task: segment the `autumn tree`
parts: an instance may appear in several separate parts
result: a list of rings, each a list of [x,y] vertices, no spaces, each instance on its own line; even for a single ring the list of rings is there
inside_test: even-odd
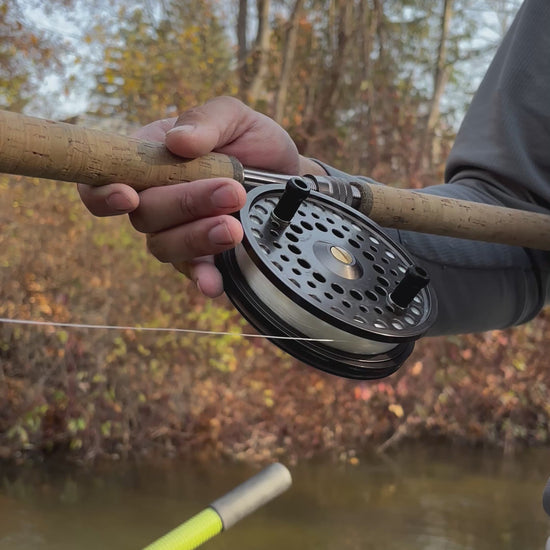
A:
[[[304,154],[320,157],[337,163],[351,170],[358,170],[383,162],[382,155],[390,155],[393,133],[404,117],[394,112],[399,93],[408,94],[414,87],[403,70],[395,61],[406,53],[408,34],[414,32],[393,22],[386,4],[376,0],[357,0],[353,2],[338,0],[310,0],[304,8],[303,16],[297,21],[294,10],[288,21],[280,21],[275,33],[281,49],[280,65],[275,64],[272,84],[276,99],[274,112],[278,119],[288,126]],[[294,47],[292,77],[288,85],[284,106],[280,104],[280,82],[285,82],[285,65],[290,47]],[[292,46],[290,30],[297,26],[296,45]],[[378,150],[378,144],[384,145],[383,152]]]
[[[270,47],[271,28],[270,23],[271,4],[270,0],[256,0],[256,13],[255,18],[250,13],[248,0],[239,0],[236,28],[237,44],[237,69],[239,85],[238,92],[239,97],[252,106],[256,106],[261,99],[265,99],[265,81],[268,75],[269,58],[271,54]],[[253,40],[249,38],[250,30],[254,26],[256,30]]]
[[[230,68],[232,53],[225,31],[211,2],[197,2],[186,0],[167,3],[160,15],[150,13],[143,7],[123,8],[119,22],[108,37],[104,55],[104,69],[97,77],[97,88],[95,94],[96,112],[104,116],[117,115],[131,121],[146,122],[155,118],[172,116],[215,95],[235,92],[233,74]]]
[[[3,2],[0,6],[0,108],[18,111],[22,111],[36,93],[37,84],[48,71],[59,69],[61,65],[60,59],[64,46],[63,41],[30,24],[25,13],[28,2],[14,0],[10,2]]]
[[[420,186],[441,181],[444,163],[461,113],[472,91],[471,67],[481,62],[485,67],[490,60],[483,54],[495,51],[497,41],[474,39],[489,23],[479,14],[491,14],[492,7],[472,0],[394,0],[386,2],[379,0],[307,0],[301,12],[294,10],[301,2],[287,3],[287,11],[273,20],[269,76],[266,94],[274,98],[270,114],[288,128],[304,154],[323,158],[351,172],[367,174],[384,182],[407,186]],[[289,58],[292,69],[288,72]]]

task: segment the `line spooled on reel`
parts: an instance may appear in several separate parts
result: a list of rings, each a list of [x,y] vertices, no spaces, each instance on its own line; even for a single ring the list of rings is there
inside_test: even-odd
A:
[[[310,189],[308,182],[300,178],[291,178],[286,185],[264,185],[249,192],[246,206],[239,214],[244,233],[243,242],[237,247],[216,257],[216,264],[222,273],[226,293],[233,304],[256,329],[272,336],[295,337],[299,340],[271,338],[273,343],[300,361],[331,374],[356,379],[375,379],[390,375],[400,367],[413,350],[414,344],[434,322],[437,310],[436,299],[426,272],[414,264],[408,255],[363,214],[339,201]]]

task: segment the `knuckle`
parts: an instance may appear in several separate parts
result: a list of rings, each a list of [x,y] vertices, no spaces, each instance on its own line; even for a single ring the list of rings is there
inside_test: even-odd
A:
[[[205,104],[214,103],[223,103],[227,106],[231,106],[235,108],[243,108],[247,105],[239,99],[235,97],[226,95],[222,95],[212,99]]]
[[[176,120],[175,125],[180,125],[186,123],[192,123],[199,124],[210,119],[212,115],[211,108],[222,105],[223,109],[227,109],[236,112],[246,111],[250,109],[246,104],[239,99],[232,96],[223,95],[211,99],[200,105],[194,106],[188,109],[179,115]]]
[[[196,201],[192,193],[188,192],[183,192],[179,199],[179,209],[182,216],[184,220],[189,221],[193,220],[200,217],[200,209],[198,201]]]
[[[204,236],[199,231],[193,230],[190,228],[186,228],[186,230],[181,232],[179,238],[178,247],[179,259],[183,261],[189,261],[203,254],[204,242]]]
[[[206,116],[202,105],[189,108],[178,116],[175,123],[175,126],[192,123],[197,124],[204,120]]]
[[[163,263],[177,263],[188,262],[194,258],[204,254],[203,250],[205,247],[205,236],[198,231],[188,227],[180,227],[174,231],[147,234],[146,242],[148,251],[158,260]]]

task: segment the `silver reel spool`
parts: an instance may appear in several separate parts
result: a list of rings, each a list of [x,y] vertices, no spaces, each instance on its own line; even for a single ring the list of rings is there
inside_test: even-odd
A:
[[[263,185],[248,193],[247,203],[239,215],[245,236],[239,246],[218,256],[215,261],[223,276],[225,291],[232,303],[253,326],[284,351],[307,364],[329,373],[353,379],[375,379],[390,375],[400,367],[413,350],[415,341],[423,335],[434,322],[436,314],[436,300],[426,272],[413,264],[408,255],[363,214],[336,200],[311,190],[305,179],[291,178],[286,185]]]

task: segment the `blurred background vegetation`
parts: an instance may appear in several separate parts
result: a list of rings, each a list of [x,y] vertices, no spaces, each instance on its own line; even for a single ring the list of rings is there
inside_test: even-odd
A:
[[[405,367],[388,379],[374,382],[339,380],[298,363],[265,340],[236,335],[252,331],[224,298],[204,301],[178,273],[152,259],[126,219],[95,219],[84,210],[72,185],[0,175],[0,316],[5,318],[131,326],[173,327],[238,333],[227,337],[187,333],[73,329],[0,323],[0,458],[18,459],[54,455],[89,461],[97,457],[184,456],[200,459],[225,458],[256,462],[280,458],[292,461],[324,455],[355,464],[367,448],[389,449],[410,439],[439,440],[498,447],[509,453],[522,446],[548,444],[550,413],[550,376],[546,367],[550,327],[545,312],[520,329],[421,341]],[[303,153],[395,186],[421,187],[442,181],[444,164],[465,107],[519,4],[511,0],[278,0],[236,1],[149,0],[13,0],[0,4],[0,108],[124,132],[159,118],[168,117],[218,94],[233,94],[279,121],[290,132]]]

